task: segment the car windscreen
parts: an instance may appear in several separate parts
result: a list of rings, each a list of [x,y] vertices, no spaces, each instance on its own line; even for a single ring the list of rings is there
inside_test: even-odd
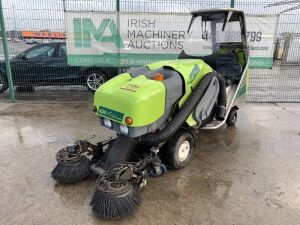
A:
[[[40,45],[42,46],[37,46],[27,51],[25,55],[27,59],[42,58],[47,58],[52,56],[55,48],[55,46],[51,45]]]

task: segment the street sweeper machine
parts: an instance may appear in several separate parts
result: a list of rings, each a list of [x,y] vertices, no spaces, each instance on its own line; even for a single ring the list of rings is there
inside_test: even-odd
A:
[[[96,215],[106,219],[118,219],[129,215],[136,211],[141,202],[140,191],[146,186],[149,177],[155,177],[163,175],[167,169],[180,169],[184,167],[190,162],[195,144],[196,133],[201,129],[216,129],[226,125],[231,126],[236,123],[239,106],[244,102],[247,89],[247,78],[249,77],[247,39],[244,13],[239,9],[214,9],[191,12],[191,20],[188,30],[195,25],[194,21],[201,20],[201,25],[197,28],[201,33],[200,41],[210,45],[210,53],[205,55],[202,53],[190,55],[183,50],[177,60],[159,61],[142,67],[131,69],[113,78],[97,89],[94,96],[94,111],[99,118],[101,125],[116,132],[116,137],[93,144],[87,140],[79,140],[74,145],[66,147],[57,152],[56,158],[58,163],[52,173],[52,177],[59,183],[69,184],[77,182],[87,177],[93,176],[97,177],[95,192],[91,200],[91,206]]]

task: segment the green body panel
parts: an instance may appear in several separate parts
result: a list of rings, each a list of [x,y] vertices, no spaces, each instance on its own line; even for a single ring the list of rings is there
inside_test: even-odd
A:
[[[245,72],[245,76],[241,78],[240,84],[241,84],[239,88],[236,96],[235,99],[240,99],[238,98],[243,97],[245,98],[248,93],[248,85],[250,72],[249,69],[249,64],[247,64],[245,70],[246,70]]]
[[[101,86],[95,93],[94,100],[94,104],[97,108],[97,115],[108,118],[119,123],[125,124],[125,117],[131,117],[133,121],[132,127],[141,127],[151,124],[159,119],[165,113],[166,95],[166,89],[163,82],[149,79],[144,75],[141,75],[133,79],[129,73],[124,73],[112,79]],[[155,70],[165,66],[170,67],[179,72],[184,78],[185,91],[179,102],[179,107],[181,107],[188,98],[201,79],[208,73],[213,71],[211,67],[206,64],[203,60],[197,59],[181,59],[179,60],[175,60],[161,61],[149,64],[148,67],[151,70]],[[196,123],[191,114],[187,121],[190,126],[197,124]]]
[[[236,54],[237,54],[238,61],[241,66],[242,66],[242,68],[245,63],[245,57],[244,52],[239,49],[238,49]]]
[[[133,79],[128,72],[115,77],[98,88],[94,96],[94,104],[97,108],[97,115],[108,118],[119,123],[125,124],[125,117],[131,117],[133,120],[132,127],[139,127],[148,125],[156,121],[164,114],[165,107],[166,91],[163,82],[147,79],[143,74]]]
[[[147,66],[151,69],[155,69],[159,68],[163,65],[169,64],[168,65],[168,66],[181,73],[184,78],[185,82],[185,92],[180,101],[179,102],[179,107],[181,107],[188,98],[192,92],[192,89],[196,87],[201,79],[208,73],[213,71],[213,69],[207,64],[202,60],[198,59],[181,59],[177,60],[163,61],[150,64]],[[197,124],[192,115],[192,113],[188,118],[186,122],[190,125],[188,126],[193,126]]]

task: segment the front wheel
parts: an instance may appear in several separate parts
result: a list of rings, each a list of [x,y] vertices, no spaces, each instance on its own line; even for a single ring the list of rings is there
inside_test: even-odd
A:
[[[6,78],[3,74],[0,74],[0,93],[2,93],[8,89],[8,86]]]
[[[162,157],[167,165],[169,167],[177,170],[185,167],[190,161],[192,156],[192,152],[194,147],[194,139],[192,135],[188,132],[184,130],[182,130],[176,134],[168,144],[162,153]]]
[[[106,78],[104,74],[100,72],[91,72],[86,78],[86,85],[88,89],[89,90],[95,92],[100,86],[106,82]]]

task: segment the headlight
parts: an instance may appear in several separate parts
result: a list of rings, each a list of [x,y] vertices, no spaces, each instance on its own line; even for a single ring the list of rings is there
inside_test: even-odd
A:
[[[126,135],[128,135],[129,131],[128,127],[125,125],[120,125],[120,133]]]
[[[108,128],[112,128],[112,124],[111,120],[110,120],[106,118],[103,119],[104,126]]]

